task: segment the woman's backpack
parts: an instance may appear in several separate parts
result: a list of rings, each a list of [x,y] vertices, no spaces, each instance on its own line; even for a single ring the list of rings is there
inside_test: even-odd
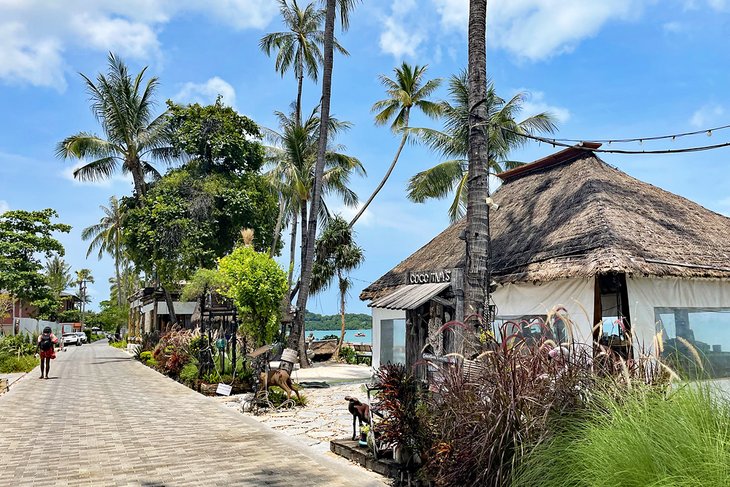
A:
[[[50,334],[42,334],[41,337],[39,344],[39,347],[41,351],[47,351],[53,348],[53,343]]]

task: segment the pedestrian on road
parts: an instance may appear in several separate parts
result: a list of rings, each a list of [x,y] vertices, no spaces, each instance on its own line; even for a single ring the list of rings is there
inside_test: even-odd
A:
[[[54,344],[58,344],[58,339],[52,332],[51,327],[46,326],[38,339],[38,347],[40,358],[40,370],[41,372],[40,379],[44,379],[44,370],[45,372],[45,379],[48,379],[48,376],[50,368],[50,360],[56,358],[54,347]]]

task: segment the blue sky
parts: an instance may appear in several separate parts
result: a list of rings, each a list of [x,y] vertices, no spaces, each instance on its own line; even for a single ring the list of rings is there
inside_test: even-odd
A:
[[[71,234],[61,236],[72,268],[91,267],[98,281],[89,289],[95,301],[106,298],[113,269],[112,260],[85,259],[86,245],[80,238],[81,229],[98,221],[109,196],[130,194],[132,183],[121,176],[99,184],[78,183],[70,176],[73,164],[54,158],[54,146],[61,138],[80,131],[98,131],[78,71],[92,76],[104,69],[108,50],[120,54],[135,71],[146,65],[161,80],[160,109],[164,100],[212,102],[219,93],[226,101],[261,125],[274,128],[274,110],[286,111],[297,93],[293,75],[282,78],[273,71],[273,62],[257,49],[260,36],[281,29],[274,0],[128,0],[121,2],[110,0],[0,0],[0,210],[57,208],[62,222],[73,225]],[[730,51],[726,50],[730,23],[730,0],[493,0],[489,2],[488,71],[503,98],[525,89],[532,93],[523,115],[549,110],[559,119],[559,137],[590,139],[658,135],[730,124]],[[339,140],[367,166],[368,178],[353,181],[353,187],[364,200],[376,185],[389,164],[399,141],[387,129],[373,124],[370,106],[384,95],[377,75],[388,74],[402,61],[429,65],[430,76],[446,78],[466,65],[467,0],[365,0],[353,14],[350,31],[338,36],[352,56],[335,60],[332,112],[355,126]],[[384,189],[356,227],[358,239],[366,254],[366,263],[353,274],[355,286],[348,304],[351,311],[367,312],[367,307],[356,298],[360,290],[433,237],[448,224],[445,201],[418,205],[406,201],[403,191],[409,177],[439,160],[421,147],[408,146]],[[658,156],[603,155],[603,160],[636,177],[693,200],[719,213],[730,214],[730,148],[711,152]],[[635,149],[674,148],[730,141],[730,130],[671,142],[628,146]],[[333,292],[310,299],[311,311],[335,314],[339,305]],[[513,155],[515,159],[529,161],[554,151],[550,146],[533,144]],[[319,87],[307,82],[304,89],[304,110],[311,110],[319,96]],[[435,127],[439,124],[416,116],[411,124]],[[447,96],[443,88],[436,97]]]

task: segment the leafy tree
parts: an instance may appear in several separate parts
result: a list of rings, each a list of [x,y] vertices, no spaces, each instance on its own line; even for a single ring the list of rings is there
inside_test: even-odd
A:
[[[333,279],[337,277],[340,300],[341,332],[337,347],[334,356],[338,358],[344,339],[346,325],[345,314],[346,297],[352,283],[347,274],[361,265],[364,259],[363,251],[354,241],[352,229],[342,217],[338,216],[331,220],[323,230],[315,245],[316,252],[311,285],[311,292],[315,294],[329,287]]]
[[[302,239],[307,235],[307,205],[311,198],[314,181],[314,170],[320,130],[315,108],[303,124],[298,124],[293,116],[287,116],[280,112],[275,112],[280,124],[280,131],[266,130],[266,137],[274,145],[269,147],[269,168],[267,176],[282,197],[286,207],[285,218],[291,221],[290,265],[288,281],[290,288],[295,258],[297,225],[299,221],[302,228]],[[320,220],[326,220],[328,216],[327,206],[324,201],[324,195],[336,195],[348,206],[356,206],[359,198],[348,186],[351,174],[365,175],[365,170],[359,160],[340,151],[345,149],[341,146],[335,146],[336,136],[351,127],[349,123],[330,117],[330,127],[329,132],[330,142],[323,179],[322,200],[319,206]],[[303,241],[302,250],[306,247]]]
[[[256,252],[251,246],[241,246],[234,249],[232,253],[219,260],[219,269],[223,282],[221,290],[222,294],[232,299],[243,319],[243,325],[246,330],[255,340],[258,345],[263,345],[272,339],[277,330],[277,319],[282,299],[287,291],[286,274],[273,259],[263,252]]]
[[[43,267],[39,258],[44,255],[48,260],[54,255],[64,256],[64,249],[61,243],[52,236],[54,232],[68,233],[71,229],[70,225],[52,222],[59,215],[52,208],[38,211],[11,210],[0,215],[0,288],[16,298],[28,301],[52,298],[45,276],[41,272]]]
[[[159,173],[151,161],[172,162],[173,154],[168,143],[167,120],[166,113],[153,119],[154,98],[158,85],[158,78],[153,77],[144,82],[145,67],[137,76],[132,76],[124,62],[111,53],[108,58],[109,68],[107,74],[98,74],[96,82],[81,73],[90,96],[91,108],[102,128],[106,138],[87,132],[81,132],[66,138],[58,144],[56,154],[63,159],[73,158],[91,160],[74,171],[74,177],[83,181],[94,181],[109,178],[121,167],[123,174],[132,174],[136,197],[143,197],[146,191],[146,176],[159,177]]]
[[[403,62],[400,68],[394,68],[395,80],[384,75],[380,76],[381,82],[385,85],[388,98],[379,101],[374,104],[372,109],[376,112],[375,121],[376,125],[384,125],[392,120],[391,129],[396,134],[401,133],[401,141],[392,162],[381,181],[371,195],[352,220],[350,226],[354,225],[386,183],[397,163],[400,155],[408,139],[411,110],[416,108],[429,117],[438,117],[441,112],[439,104],[427,99],[440,85],[441,79],[424,80],[427,66],[412,66]]]
[[[325,22],[323,46],[323,69],[322,92],[320,108],[320,134],[318,140],[318,148],[308,215],[307,234],[302,236],[303,250],[300,279],[300,285],[297,298],[297,311],[288,341],[288,347],[299,350],[300,362],[301,367],[307,367],[308,363],[304,349],[304,314],[306,309],[312,275],[312,269],[314,257],[314,247],[317,234],[317,221],[320,206],[329,137],[328,133],[329,127],[334,49],[335,15],[339,13],[341,26],[345,31],[349,26],[349,16],[358,0],[325,0]]]
[[[6,292],[0,292],[0,320],[3,320],[9,317],[13,306],[13,297]]]
[[[45,272],[46,280],[53,296],[57,299],[60,299],[61,293],[71,286],[73,282],[70,271],[71,266],[65,262],[63,258],[58,255],[54,255],[46,261],[45,268]]]
[[[105,300],[100,302],[100,311],[96,313],[89,313],[85,321],[87,327],[98,327],[107,332],[114,332],[120,326],[125,326],[128,318],[128,308],[123,306],[119,306],[112,300]]]
[[[100,261],[104,253],[107,253],[113,257],[115,266],[115,276],[117,281],[120,281],[121,277],[120,267],[124,259],[122,244],[123,213],[118,200],[114,195],[109,200],[109,207],[99,205],[104,215],[98,223],[90,226],[83,229],[81,235],[83,240],[91,240],[86,256],[88,258],[92,252],[98,251],[98,258]],[[120,307],[125,296],[118,292],[117,299],[117,303]]]
[[[87,292],[87,284],[95,282],[94,278],[89,269],[84,268],[76,271],[75,283],[80,288],[77,295],[80,300],[81,312],[81,321],[83,324],[86,304],[90,303],[90,298]]]
[[[462,218],[466,212],[467,194],[467,158],[469,138],[468,83],[466,71],[462,71],[459,75],[453,75],[449,81],[449,91],[452,102],[442,101],[440,109],[444,118],[444,126],[443,131],[426,128],[412,128],[411,131],[416,138],[447,160],[417,174],[410,179],[408,190],[408,199],[420,203],[432,198],[444,198],[453,191],[455,196],[448,212],[452,222]],[[489,123],[480,125],[477,129],[487,133],[489,138],[489,171],[496,173],[523,164],[509,159],[509,153],[525,144],[528,139],[519,135],[540,132],[552,132],[556,129],[554,116],[547,112],[539,113],[518,122],[517,117],[527,96],[524,92],[518,93],[507,101],[497,95],[493,83],[488,81],[486,103]]]

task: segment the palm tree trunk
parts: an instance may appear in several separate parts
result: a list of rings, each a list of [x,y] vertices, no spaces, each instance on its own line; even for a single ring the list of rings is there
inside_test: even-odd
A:
[[[301,272],[300,287],[297,298],[297,311],[288,343],[289,348],[298,348],[301,367],[307,367],[308,363],[304,346],[304,320],[311,281],[317,225],[325,161],[325,154],[327,148],[333,62],[334,33],[336,0],[327,0],[324,39],[324,60],[321,105],[319,144],[309,214],[309,221],[307,228],[306,246],[301,263]]]
[[[115,273],[117,288],[117,303],[120,308],[122,307],[122,298],[123,286],[121,280],[121,276],[119,267],[120,253],[120,227],[117,223],[117,227],[115,231],[115,248],[114,253],[115,269]]]
[[[172,299],[171,295],[167,287],[162,287],[165,299],[166,304],[168,309],[168,314],[170,321],[170,326],[177,324],[177,317],[174,308],[174,303]]]
[[[378,193],[384,186],[390,176],[396,165],[407,140],[408,130],[409,110],[406,110],[404,118],[405,123],[403,129],[403,135],[395,156],[389,168],[381,181],[374,191],[349,224],[350,228],[354,225],[362,215]]]
[[[468,64],[469,138],[468,157],[466,259],[464,316],[475,315],[484,316],[489,262],[488,248],[489,232],[489,210],[486,200],[489,194],[488,173],[488,146],[487,131],[482,128],[488,117],[486,99],[486,24],[487,0],[470,0],[468,47]]]
[[[129,164],[130,170],[133,180],[135,191],[135,195],[138,199],[145,195],[145,186],[144,175],[141,168],[139,161],[136,161],[136,163]]]
[[[301,115],[302,97],[303,77],[304,77],[302,72],[298,77],[298,86],[296,106],[296,118],[295,122],[297,127],[301,127]]]
[[[293,279],[293,273],[295,265],[296,253],[296,243],[298,220],[298,216],[299,216],[297,212],[293,212],[293,219],[291,225],[290,253],[289,267],[288,274],[288,288],[291,292],[292,283]]]
[[[339,341],[334,354],[334,358],[336,361],[339,357],[340,351],[343,345],[345,333],[346,324],[345,320],[345,316],[346,292],[341,283],[339,287],[340,291],[340,304],[341,326],[341,332]],[[342,284],[342,276],[338,271],[338,278]]]
[[[272,243],[269,254],[272,259],[275,253],[281,231],[281,229],[285,211],[285,203],[280,193],[279,198],[279,210],[275,227],[273,235]]]

